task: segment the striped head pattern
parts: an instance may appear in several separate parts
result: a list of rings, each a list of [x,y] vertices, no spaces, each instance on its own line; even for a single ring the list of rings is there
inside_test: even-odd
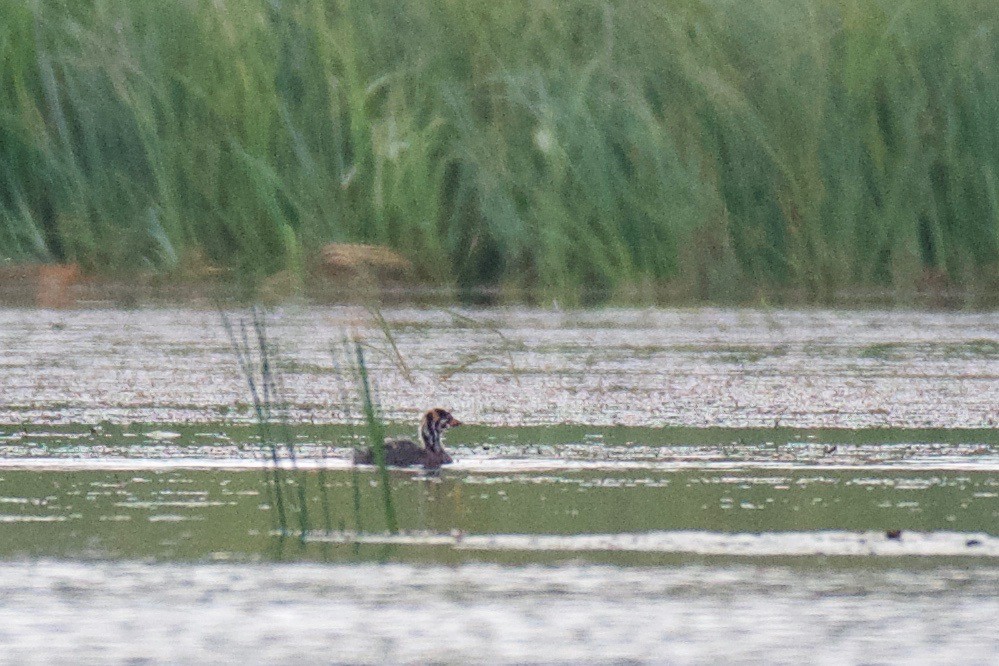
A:
[[[422,442],[429,451],[444,451],[441,442],[441,435],[449,428],[463,425],[447,411],[441,408],[435,408],[426,412],[421,421],[419,435]]]

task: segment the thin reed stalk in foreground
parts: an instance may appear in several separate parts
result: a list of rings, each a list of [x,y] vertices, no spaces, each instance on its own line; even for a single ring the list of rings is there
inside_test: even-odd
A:
[[[264,314],[254,306],[250,315],[253,334],[252,344],[246,320],[240,319],[237,327],[232,324],[224,310],[220,310],[220,316],[250,393],[261,444],[268,455],[269,464],[265,469],[265,483],[269,500],[276,511],[279,532],[283,536],[289,533],[288,513],[293,510],[297,516],[299,532],[303,540],[309,529],[307,476],[298,466],[293,434],[288,422],[287,405],[282,399],[283,387],[279,375],[274,368],[272,344],[268,339]],[[284,494],[289,483],[295,485],[296,495],[293,501]],[[285,474],[282,463],[285,459],[290,463],[291,471],[290,476]]]
[[[265,486],[269,502],[276,510],[278,526],[281,534],[287,534],[288,526],[285,505],[283,477],[280,466],[278,448],[271,435],[270,406],[267,400],[269,393],[262,395],[258,388],[256,362],[252,355],[245,323],[241,318],[239,322],[239,335],[224,311],[220,309],[220,317],[243,376],[247,383],[253,407],[261,445],[269,452],[271,465],[264,470]]]
[[[268,336],[265,315],[255,306],[250,313],[250,327],[242,317],[235,325],[223,309],[219,309],[221,321],[249,390],[262,448],[269,463],[263,471],[268,500],[275,510],[278,530],[282,536],[289,533],[289,515],[295,513],[299,533],[303,541],[311,529],[307,477],[299,466],[292,428],[289,421],[283,378],[275,366],[274,345]],[[386,528],[391,533],[398,533],[398,521],[392,496],[391,480],[386,464],[384,448],[385,430],[373,391],[362,344],[356,339],[351,346],[344,338],[344,353],[353,357],[353,374],[368,438],[376,456]],[[329,502],[325,468],[317,474],[322,516],[327,533],[333,531],[333,510]],[[355,465],[351,472],[356,533],[363,533],[360,476]],[[348,418],[352,411],[347,391],[342,385],[339,396],[343,413]],[[333,353],[334,369],[339,379],[345,376]],[[285,493],[289,486],[295,487],[293,496]],[[290,474],[285,474],[284,462],[290,465]]]
[[[287,456],[293,470],[292,481],[296,487],[298,497],[297,508],[300,533],[303,537],[309,530],[307,491],[307,476],[304,472],[296,473],[298,467],[293,434],[289,426],[287,412],[287,405],[280,397],[284,395],[280,375],[276,373],[271,360],[272,351],[267,336],[265,320],[259,308],[255,307],[251,310],[253,326],[256,336],[265,398],[269,398],[267,413],[269,419],[275,419],[275,406],[277,413],[277,423]]]
[[[346,374],[343,369],[354,367],[351,361],[351,351],[349,341],[344,335],[340,348],[342,353],[338,355],[336,349],[331,346],[330,352],[336,377],[340,380],[337,384],[338,390],[338,400],[341,411],[345,418],[351,426],[352,444],[356,450],[357,445],[353,422],[350,418],[351,411],[350,390],[342,381]],[[356,465],[352,465],[351,472],[352,504],[354,520],[354,531],[359,534],[363,532],[362,505],[362,498],[360,486],[360,473]]]
[[[367,368],[364,358],[363,348],[359,342],[355,341],[356,359],[360,386],[362,393],[362,404],[367,430],[368,437],[375,459],[382,488],[383,504],[387,528],[390,533],[396,533],[398,529],[397,519],[392,497],[391,480],[387,469],[384,444],[385,436],[385,428],[378,413],[372,394]]]

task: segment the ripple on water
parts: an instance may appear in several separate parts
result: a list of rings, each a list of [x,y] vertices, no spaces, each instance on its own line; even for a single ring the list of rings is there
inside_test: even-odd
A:
[[[832,531],[743,533],[679,530],[663,532],[555,535],[551,534],[459,534],[405,533],[399,534],[311,533],[308,539],[314,542],[444,546],[463,551],[582,552],[632,552],[683,553],[710,556],[758,557],[819,556],[844,557],[962,557],[999,558],[999,538],[983,533],[934,532],[924,533],[907,531],[891,538],[884,532],[862,532]]]
[[[993,630],[999,611],[999,569],[942,567],[912,571],[744,566],[620,567],[569,564],[550,566],[458,565],[174,564],[42,561],[0,564],[0,621],[4,634],[3,657],[13,662],[224,662],[286,663],[290,661],[403,662],[579,663],[628,660],[691,663],[806,663],[824,659],[850,663],[899,663],[916,656],[934,663],[989,663],[999,651],[999,635]]]
[[[999,399],[999,338],[993,313],[952,313],[746,309],[608,309],[577,311],[522,308],[465,309],[462,315],[484,325],[468,327],[468,321],[436,309],[387,308],[380,313],[393,329],[394,349],[405,359],[421,359],[402,373],[392,352],[369,357],[389,420],[408,423],[430,403],[447,403],[466,422],[499,426],[519,424],[676,425],[699,427],[899,427],[990,428]],[[0,401],[0,421],[64,424],[108,421],[169,424],[228,420],[253,421],[241,378],[216,312],[190,309],[74,310],[72,327],[53,326],[64,313],[0,308],[0,363],[4,365],[5,389]],[[342,417],[333,405],[342,385],[328,350],[344,330],[368,330],[372,345],[385,344],[379,326],[359,307],[297,307],[270,318],[270,334],[281,343],[289,418],[294,422],[338,422]],[[486,362],[454,370],[454,349]]]

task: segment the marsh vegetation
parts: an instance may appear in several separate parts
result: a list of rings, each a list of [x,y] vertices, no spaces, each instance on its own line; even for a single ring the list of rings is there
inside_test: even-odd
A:
[[[0,248],[5,259],[79,262],[88,271],[149,271],[196,276],[218,267],[252,282],[282,271],[302,275],[327,241],[371,242],[396,248],[414,262],[421,283],[536,291],[574,301],[589,293],[627,300],[673,296],[735,300],[787,292],[803,300],[826,300],[839,290],[883,290],[903,300],[918,289],[961,289],[991,303],[999,248],[999,130],[998,9],[993,1],[729,0],[609,3],[585,0],[552,3],[356,2],[320,0],[140,3],[121,0],[51,3],[2,0],[0,5],[0,144]]]

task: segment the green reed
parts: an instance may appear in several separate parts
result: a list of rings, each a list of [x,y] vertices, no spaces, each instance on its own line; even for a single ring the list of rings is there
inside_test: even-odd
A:
[[[357,450],[357,435],[351,417],[352,411],[351,390],[353,386],[348,386],[344,379],[348,375],[352,376],[357,375],[356,371],[348,373],[344,369],[355,369],[352,361],[351,347],[348,339],[345,334],[338,349],[335,345],[331,345],[330,350],[334,374],[337,379],[337,404],[346,421],[350,424],[352,447]],[[357,465],[352,465],[351,472],[351,495],[354,523],[354,531],[359,534],[364,531],[362,517],[361,473]],[[345,531],[345,524],[341,520],[340,530]]]
[[[623,300],[670,292],[706,298],[751,296],[761,290],[789,288],[818,301],[843,288],[888,288],[903,296],[928,280],[989,291],[999,254],[999,6],[991,0],[661,0],[463,3],[450,1],[250,0],[154,2],[0,0],[0,256],[14,260],[76,260],[92,271],[184,271],[207,260],[255,281],[281,270],[303,273],[323,242],[358,241],[387,244],[404,252],[430,284],[499,287],[512,295],[525,288],[571,300],[592,289]]]
[[[391,480],[388,472],[385,451],[385,426],[378,412],[377,403],[373,396],[362,345],[355,340],[356,366],[359,380],[364,417],[367,428],[368,440],[372,449],[375,465],[377,466],[382,492],[383,505],[387,528],[390,533],[398,533],[398,524],[392,496]]]
[[[271,430],[270,403],[261,393],[258,378],[257,361],[253,355],[245,322],[240,319],[238,326],[234,326],[225,312],[220,309],[220,318],[229,340],[232,349],[236,356],[240,371],[247,383],[251,398],[261,444],[269,454],[271,465],[264,470],[264,480],[269,504],[275,508],[279,530],[282,535],[287,533],[287,518],[285,506],[283,475],[280,465],[280,457],[277,443],[273,439]]]
[[[250,327],[242,317],[235,326],[224,310],[220,309],[220,318],[250,393],[261,444],[270,463],[264,470],[264,480],[269,503],[275,508],[278,531],[282,537],[288,534],[288,512],[293,511],[297,517],[300,537],[304,540],[310,528],[307,495],[307,475],[298,466],[293,434],[289,425],[283,385],[280,374],[274,364],[274,347],[268,337],[265,317],[259,308],[253,307],[250,313]],[[325,483],[319,483],[324,507],[328,505]],[[292,484],[296,491],[293,500],[284,494]],[[286,474],[282,464],[286,459],[290,465],[290,475]]]

